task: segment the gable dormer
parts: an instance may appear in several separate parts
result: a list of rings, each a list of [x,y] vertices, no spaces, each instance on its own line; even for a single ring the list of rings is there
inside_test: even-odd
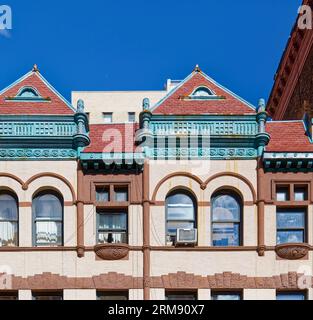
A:
[[[164,98],[151,108],[148,99],[144,99],[143,110],[140,116],[140,130],[137,131],[136,138],[143,148],[147,157],[157,160],[162,159],[252,159],[261,154],[264,146],[268,143],[269,137],[264,131],[264,123],[266,119],[266,115],[263,111],[264,100],[260,100],[260,105],[257,113],[255,107],[219,84],[202,72],[198,65],[191,74],[168,93]]]
[[[84,111],[83,102],[80,100],[76,111],[45,79],[39,72],[37,66],[34,66],[33,70],[0,92],[0,160],[20,160],[75,159],[78,157],[80,148],[87,146],[90,141],[88,135],[89,128],[87,116]]]
[[[234,115],[255,114],[255,107],[249,103],[221,85],[201,71],[201,70],[197,65],[194,70],[186,79],[181,82],[174,88],[160,101],[156,105],[152,107],[151,111],[153,114],[176,115],[211,115],[215,114],[222,115]]]
[[[40,73],[36,65],[35,65],[31,71],[0,92],[0,114],[15,115],[27,115],[31,114],[42,115],[65,115],[74,114],[75,110],[71,105]]]

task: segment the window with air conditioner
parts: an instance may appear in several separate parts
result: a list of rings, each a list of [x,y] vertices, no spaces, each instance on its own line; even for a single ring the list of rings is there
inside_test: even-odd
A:
[[[167,241],[167,245],[173,245],[177,243],[177,232],[182,232],[182,235],[191,236],[193,231],[196,227],[196,201],[192,194],[187,191],[183,190],[179,190],[169,194],[166,199],[166,213]]]

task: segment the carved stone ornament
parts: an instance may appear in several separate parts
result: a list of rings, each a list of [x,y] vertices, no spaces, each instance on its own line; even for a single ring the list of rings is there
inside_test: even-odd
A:
[[[122,259],[126,257],[129,251],[129,249],[128,245],[122,244],[102,244],[94,246],[94,250],[95,252],[98,257],[104,260],[118,260]]]
[[[307,255],[310,248],[311,247],[307,244],[297,243],[287,243],[289,244],[284,244],[276,246],[275,250],[277,255],[281,258],[283,259],[294,260],[302,259],[303,258]]]

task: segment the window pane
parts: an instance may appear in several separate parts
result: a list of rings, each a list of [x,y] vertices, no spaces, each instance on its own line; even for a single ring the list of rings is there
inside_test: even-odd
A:
[[[109,190],[106,188],[100,188],[98,189],[97,187],[96,192],[96,201],[101,202],[108,202],[109,200]]]
[[[195,97],[205,97],[212,96],[213,94],[213,92],[207,88],[203,87],[199,88],[193,93],[194,98]]]
[[[18,218],[18,212],[17,203],[15,199],[15,198],[10,195],[6,194],[1,194],[0,197],[0,220],[17,220]]]
[[[212,296],[212,300],[241,300],[241,295],[239,294],[213,294]]]
[[[35,293],[37,294],[33,294],[33,299],[36,300],[63,300],[63,296],[62,293]]]
[[[135,113],[133,112],[129,112],[128,115],[128,122],[135,122]]]
[[[166,300],[188,300],[193,301],[197,300],[197,294],[195,293],[170,293],[166,294]]]
[[[128,292],[98,292],[97,295],[97,300],[128,300]]]
[[[214,222],[223,221],[240,221],[240,206],[237,200],[233,197],[229,195],[222,195],[217,197],[216,197],[213,202],[213,220]]]
[[[288,201],[289,199],[289,188],[287,187],[277,187],[276,192],[276,197],[277,201]]]
[[[16,246],[17,244],[17,222],[6,222],[0,221],[0,246]]]
[[[295,200],[296,201],[307,201],[308,198],[307,193],[307,188],[304,188],[296,187],[294,192]]]
[[[193,206],[193,200],[188,196],[184,194],[180,194],[179,193],[172,195],[167,198],[167,202],[168,204],[179,205],[183,206],[187,205],[187,207]]]
[[[62,243],[62,223],[60,222],[48,221],[37,221],[36,224],[36,244],[39,245],[61,245]]]
[[[58,197],[52,194],[46,194],[38,196],[34,200],[34,209],[36,217],[37,218],[52,219],[62,219],[63,213],[63,208],[61,202]]]
[[[98,229],[101,230],[116,230],[114,229],[122,230],[126,230],[127,226],[127,215],[126,213],[120,214],[102,213],[104,214],[99,214],[99,224]]]
[[[300,293],[295,292],[291,293],[285,292],[287,293],[278,293],[276,297],[277,300],[306,300],[305,295],[305,293],[299,292]]]
[[[177,229],[193,229],[194,227],[194,223],[192,222],[183,222],[173,221],[169,221],[167,224],[168,231],[168,235],[171,235],[176,236]]]
[[[98,235],[98,242],[99,244],[108,243],[127,243],[127,235],[124,231],[124,233],[120,232],[99,232]]]
[[[278,231],[277,234],[277,244],[292,243],[303,243],[304,241],[304,231]]]
[[[18,296],[17,292],[0,292],[0,300],[17,300],[17,296]]]
[[[239,246],[240,244],[239,228],[239,224],[229,223],[213,223],[213,236],[212,234],[213,240],[213,246]]]
[[[117,188],[119,189],[115,189],[115,201],[120,202],[127,202],[128,200],[128,189],[126,188]]]
[[[103,113],[103,119],[104,123],[112,123],[112,113]]]
[[[294,210],[290,210],[286,211],[278,211],[277,214],[277,228],[281,229],[282,228],[287,228],[285,229],[292,228],[304,228],[305,226],[305,213],[302,211]]]
[[[167,206],[167,219],[170,220],[194,220],[194,210],[193,205],[188,205],[182,206],[179,204],[175,205],[171,204]]]

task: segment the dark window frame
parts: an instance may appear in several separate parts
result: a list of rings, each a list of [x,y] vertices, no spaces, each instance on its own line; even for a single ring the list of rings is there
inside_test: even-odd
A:
[[[20,218],[19,207],[19,201],[18,197],[14,192],[7,190],[1,190],[0,192],[0,196],[3,195],[7,195],[13,198],[14,202],[15,201],[17,213],[17,216],[16,220],[1,219],[0,222],[8,222],[15,223],[16,225],[16,231],[17,233],[16,238],[17,236],[16,242],[14,245],[14,247],[18,247],[19,245],[19,222]],[[1,246],[4,247],[8,247],[6,246]]]
[[[126,297],[126,300],[129,300],[129,290],[97,290],[96,292],[96,296],[97,300],[105,300],[107,299],[101,299],[100,296],[118,296],[122,297],[122,296]],[[117,301],[119,300],[106,300],[108,301]],[[124,299],[118,299],[122,301]]]
[[[237,192],[233,190],[227,189],[221,189],[213,193],[213,194],[211,198],[211,246],[223,248],[224,247],[234,247],[232,246],[215,246],[213,242],[213,225],[216,224],[226,224],[233,223],[239,225],[239,245],[235,246],[236,247],[240,247],[244,246],[244,212],[243,214],[244,209],[244,205],[243,200],[240,194]],[[237,202],[239,206],[240,213],[239,214],[240,219],[238,220],[224,220],[214,221],[213,217],[214,215],[214,201],[221,196],[229,196],[234,198]]]
[[[97,209],[96,212],[96,243],[99,244],[104,244],[100,242],[99,241],[99,235],[100,233],[125,234],[126,242],[122,242],[122,244],[128,244],[129,242],[129,216],[128,209],[116,209],[116,210],[107,208],[109,209]],[[115,215],[125,214],[126,216],[126,229],[102,229],[100,232],[100,226],[99,228],[100,222],[100,215],[106,215],[104,214],[111,215],[117,214]],[[113,244],[116,242],[109,242],[105,244]]]
[[[173,245],[175,245],[176,238],[176,234],[175,236],[168,234],[168,223],[171,222],[178,223],[180,222],[193,223],[193,228],[197,230],[198,224],[198,215],[198,203],[197,199],[193,193],[186,189],[179,188],[179,189],[172,190],[172,191],[167,194],[165,204],[165,224],[166,244],[169,236],[173,242]],[[173,219],[168,219],[168,199],[172,196],[176,195],[178,194],[182,194],[188,197],[192,200],[194,213],[194,217],[193,221],[188,219],[179,219],[181,220]]]
[[[61,193],[58,192],[52,189],[46,189],[35,194],[32,199],[32,243],[33,247],[60,247],[64,246],[64,199]],[[37,198],[44,195],[52,195],[56,197],[60,202],[62,210],[62,215],[61,219],[38,219],[36,216],[35,207]],[[55,244],[48,244],[50,243],[42,244],[37,244],[37,229],[36,224],[38,221],[43,222],[50,222],[48,221],[54,222],[61,223],[61,243]]]
[[[281,232],[303,231],[303,242],[299,242],[302,243],[308,243],[308,209],[305,207],[278,207],[280,206],[276,207],[276,243],[278,246],[277,239],[278,233]],[[301,211],[303,211],[304,219],[304,227],[302,228],[297,227],[291,228],[293,227],[283,228],[278,228],[278,214],[281,213],[289,213],[287,212],[292,210]],[[280,243],[280,245],[283,244],[289,244],[287,243]]]
[[[213,300],[217,301],[217,299],[214,299],[214,296],[223,295],[237,295],[241,298],[237,301],[242,300],[243,300],[244,296],[243,290],[238,289],[234,289],[228,290],[228,289],[226,290],[211,290],[211,300]]]
[[[280,295],[286,295],[284,296],[292,295],[296,295],[300,294],[304,296],[304,300],[308,300],[308,291],[306,290],[276,290],[276,301],[279,294]]]
[[[31,295],[32,293],[32,300],[57,300],[64,300],[64,291],[62,290],[49,290],[45,291],[41,290],[32,290]],[[36,299],[39,297],[58,297],[61,299]]]
[[[197,301],[198,299],[198,290],[186,289],[181,289],[177,290],[171,289],[165,289],[165,300],[170,301],[168,298],[169,295],[175,296],[174,295],[178,296],[187,295],[194,295],[195,299],[189,300],[192,301]],[[181,299],[176,299],[178,301]],[[187,299],[184,300],[188,301]],[[172,300],[173,302],[174,300],[174,299]]]

